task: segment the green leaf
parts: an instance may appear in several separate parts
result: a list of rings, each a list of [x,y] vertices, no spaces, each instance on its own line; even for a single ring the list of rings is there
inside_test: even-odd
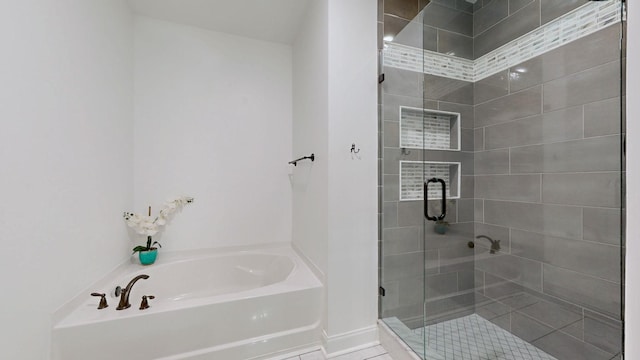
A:
[[[160,248],[162,248],[161,244],[157,241],[154,241],[152,245],[152,246],[157,244]]]
[[[137,246],[133,248],[133,253],[141,251],[146,251],[149,249],[145,246]]]

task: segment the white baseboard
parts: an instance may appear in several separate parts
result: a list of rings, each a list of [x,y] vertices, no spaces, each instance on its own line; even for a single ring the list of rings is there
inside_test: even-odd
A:
[[[379,344],[378,331],[377,325],[371,326],[344,333],[331,336],[328,336],[324,330],[322,336],[322,351],[327,358],[335,357],[347,353],[374,346]]]

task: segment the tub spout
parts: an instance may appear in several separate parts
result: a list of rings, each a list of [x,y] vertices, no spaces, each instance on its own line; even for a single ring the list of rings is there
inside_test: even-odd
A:
[[[483,238],[489,240],[491,243],[490,254],[494,254],[498,251],[500,250],[500,240],[494,240],[491,238],[485,235],[480,235],[475,238],[478,239]]]
[[[123,310],[129,308],[131,305],[129,301],[129,298],[130,292],[133,286],[138,280],[143,279],[148,279],[149,275],[142,274],[135,277],[129,282],[125,288],[121,290],[119,306],[115,309],[118,310]]]

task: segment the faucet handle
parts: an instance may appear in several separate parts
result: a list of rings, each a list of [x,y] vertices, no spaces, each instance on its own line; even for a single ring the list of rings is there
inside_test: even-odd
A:
[[[144,310],[150,307],[150,306],[148,303],[148,299],[150,300],[155,298],[155,296],[151,295],[144,295],[143,297],[142,295],[142,300],[139,308],[140,310]]]
[[[97,293],[93,292],[95,293],[91,293],[91,296],[97,296],[101,297],[98,309],[103,309],[107,307],[108,307],[107,301],[106,298],[106,294],[102,293]]]

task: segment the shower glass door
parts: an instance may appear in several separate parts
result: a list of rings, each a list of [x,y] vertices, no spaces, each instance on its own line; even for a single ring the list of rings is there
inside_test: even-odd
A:
[[[384,0],[380,9],[384,80],[381,85],[380,166],[381,229],[380,315],[384,322],[423,359],[620,359],[622,348],[624,217],[624,186],[623,151],[624,123],[622,86],[624,75],[623,3],[619,1],[467,0],[418,1]]]

